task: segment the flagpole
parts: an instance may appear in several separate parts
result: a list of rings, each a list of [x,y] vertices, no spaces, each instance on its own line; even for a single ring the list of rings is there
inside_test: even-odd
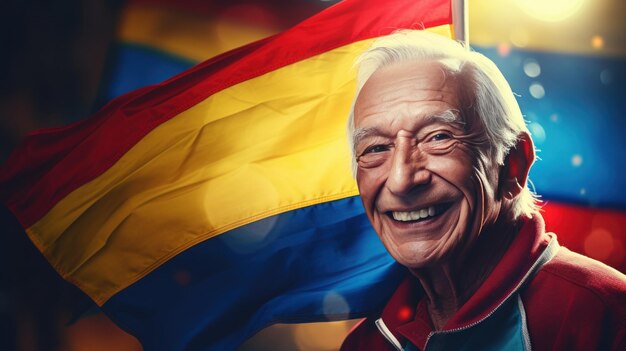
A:
[[[455,40],[462,42],[469,51],[469,17],[468,0],[452,0],[452,19],[454,31],[454,36]]]

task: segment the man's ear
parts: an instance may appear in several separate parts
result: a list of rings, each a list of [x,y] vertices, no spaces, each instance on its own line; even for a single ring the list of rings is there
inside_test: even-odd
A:
[[[506,157],[500,173],[500,192],[501,196],[508,199],[512,199],[520,193],[526,183],[530,168],[535,159],[534,145],[528,133],[522,132],[518,137],[516,145],[510,149],[509,153]]]

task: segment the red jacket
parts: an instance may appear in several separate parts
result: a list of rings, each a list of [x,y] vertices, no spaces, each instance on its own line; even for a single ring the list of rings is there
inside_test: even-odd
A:
[[[608,266],[559,246],[555,234],[545,232],[543,220],[539,215],[525,222],[522,229],[496,267],[472,297],[462,306],[440,331],[434,332],[425,305],[424,295],[417,280],[408,274],[381,312],[364,320],[353,329],[344,342],[340,350],[415,350],[482,350],[568,350],[626,350],[626,276]]]

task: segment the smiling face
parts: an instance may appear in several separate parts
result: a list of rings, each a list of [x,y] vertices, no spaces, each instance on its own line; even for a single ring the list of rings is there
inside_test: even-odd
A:
[[[458,114],[466,104],[460,93],[460,76],[447,73],[441,64],[434,62],[421,63],[398,63],[380,69],[373,74],[363,87],[357,98],[354,111],[355,135],[355,154],[357,158],[357,182],[367,215],[386,248],[399,263],[410,268],[417,268],[441,264],[471,248],[483,226],[496,219],[501,203],[493,198],[497,182],[497,166],[486,164],[478,159],[475,139],[484,138],[483,133],[469,133],[468,126],[478,124],[468,116],[464,122]]]

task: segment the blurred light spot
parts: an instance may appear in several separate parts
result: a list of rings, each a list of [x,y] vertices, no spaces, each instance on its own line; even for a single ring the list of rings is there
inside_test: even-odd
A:
[[[510,39],[513,44],[518,47],[524,47],[528,45],[529,38],[526,30],[520,27],[517,27],[512,30],[510,35]]]
[[[398,311],[398,319],[402,321],[407,321],[411,319],[413,315],[413,312],[411,308],[407,306],[402,306]]]
[[[604,70],[602,70],[600,74],[600,80],[602,84],[607,85],[611,83],[613,79],[612,73],[610,70],[606,69]]]
[[[595,259],[604,260],[608,258],[611,254],[615,247],[615,242],[611,232],[603,228],[594,228],[584,241],[584,250],[587,255]]]
[[[350,308],[345,298],[341,294],[334,292],[330,292],[324,297],[323,304],[323,311],[326,316],[329,320],[345,319],[349,316]]]
[[[532,59],[528,59],[524,61],[523,69],[525,74],[529,77],[534,78],[538,77],[541,73],[541,68],[539,64],[536,60]]]
[[[582,196],[586,195],[586,188],[581,188],[580,191],[580,195]]]
[[[182,286],[187,286],[191,281],[191,276],[188,271],[184,270],[180,270],[174,273],[174,279],[178,285]]]
[[[531,133],[533,141],[538,144],[542,144],[546,139],[546,134],[544,128],[539,123],[535,122],[531,123],[530,123],[528,127]]]
[[[241,198],[246,192],[255,198],[262,198],[266,208],[279,208],[280,198],[277,189],[276,180],[272,179],[258,167],[252,164],[243,164],[226,177],[218,177],[212,181],[211,188],[216,190],[206,192],[205,209],[206,222],[218,228],[222,226],[233,224],[236,218],[225,220],[224,214],[234,213],[245,204],[232,200],[232,198]],[[277,235],[271,235],[279,217],[284,215],[275,215],[243,225],[224,235],[216,237],[233,250],[239,253],[252,253],[268,245],[275,239]],[[236,191],[237,196],[232,197],[232,192],[226,194],[224,189],[229,189],[228,184],[242,184]],[[254,209],[254,205],[250,208],[245,207],[247,211]]]
[[[622,220],[615,218],[613,214],[605,213],[597,213],[591,220],[590,232],[594,232],[595,229],[600,229],[605,232],[604,235],[610,234],[612,243],[612,249],[609,256],[602,261],[605,263],[621,270],[624,270],[626,262],[626,237],[623,237],[624,229],[624,224]],[[585,243],[581,239],[581,244]],[[583,247],[581,247],[581,251],[583,251]]]
[[[219,238],[233,250],[239,253],[250,253],[259,250],[269,244],[274,240],[275,236],[269,236],[278,221],[279,215],[275,215],[246,225],[238,228],[236,233],[227,233],[227,235],[220,235]]]
[[[545,96],[545,92],[544,88],[540,83],[536,82],[533,82],[529,87],[529,91],[531,95],[532,96],[537,99],[541,99]]]
[[[519,8],[523,10],[527,14],[532,17],[543,21],[552,22],[556,22],[561,21],[573,15],[579,11],[584,0],[548,0],[550,1],[542,0],[515,0]]]
[[[591,44],[594,49],[602,49],[604,46],[604,40],[602,36],[596,35],[594,36],[593,36],[591,40]]]
[[[582,165],[583,161],[583,159],[581,155],[576,154],[574,155],[573,155],[571,159],[571,163],[574,167],[578,167]]]
[[[352,321],[338,321],[336,322],[314,323],[298,324],[294,325],[294,330],[293,334],[294,340],[299,350],[306,351],[333,351],[338,350],[354,322]]]
[[[497,48],[498,53],[501,57],[505,57],[509,55],[511,50],[510,44],[502,42],[504,43],[500,43]]]
[[[557,122],[558,120],[558,116],[557,114],[553,114],[550,116],[550,120],[553,122]]]

